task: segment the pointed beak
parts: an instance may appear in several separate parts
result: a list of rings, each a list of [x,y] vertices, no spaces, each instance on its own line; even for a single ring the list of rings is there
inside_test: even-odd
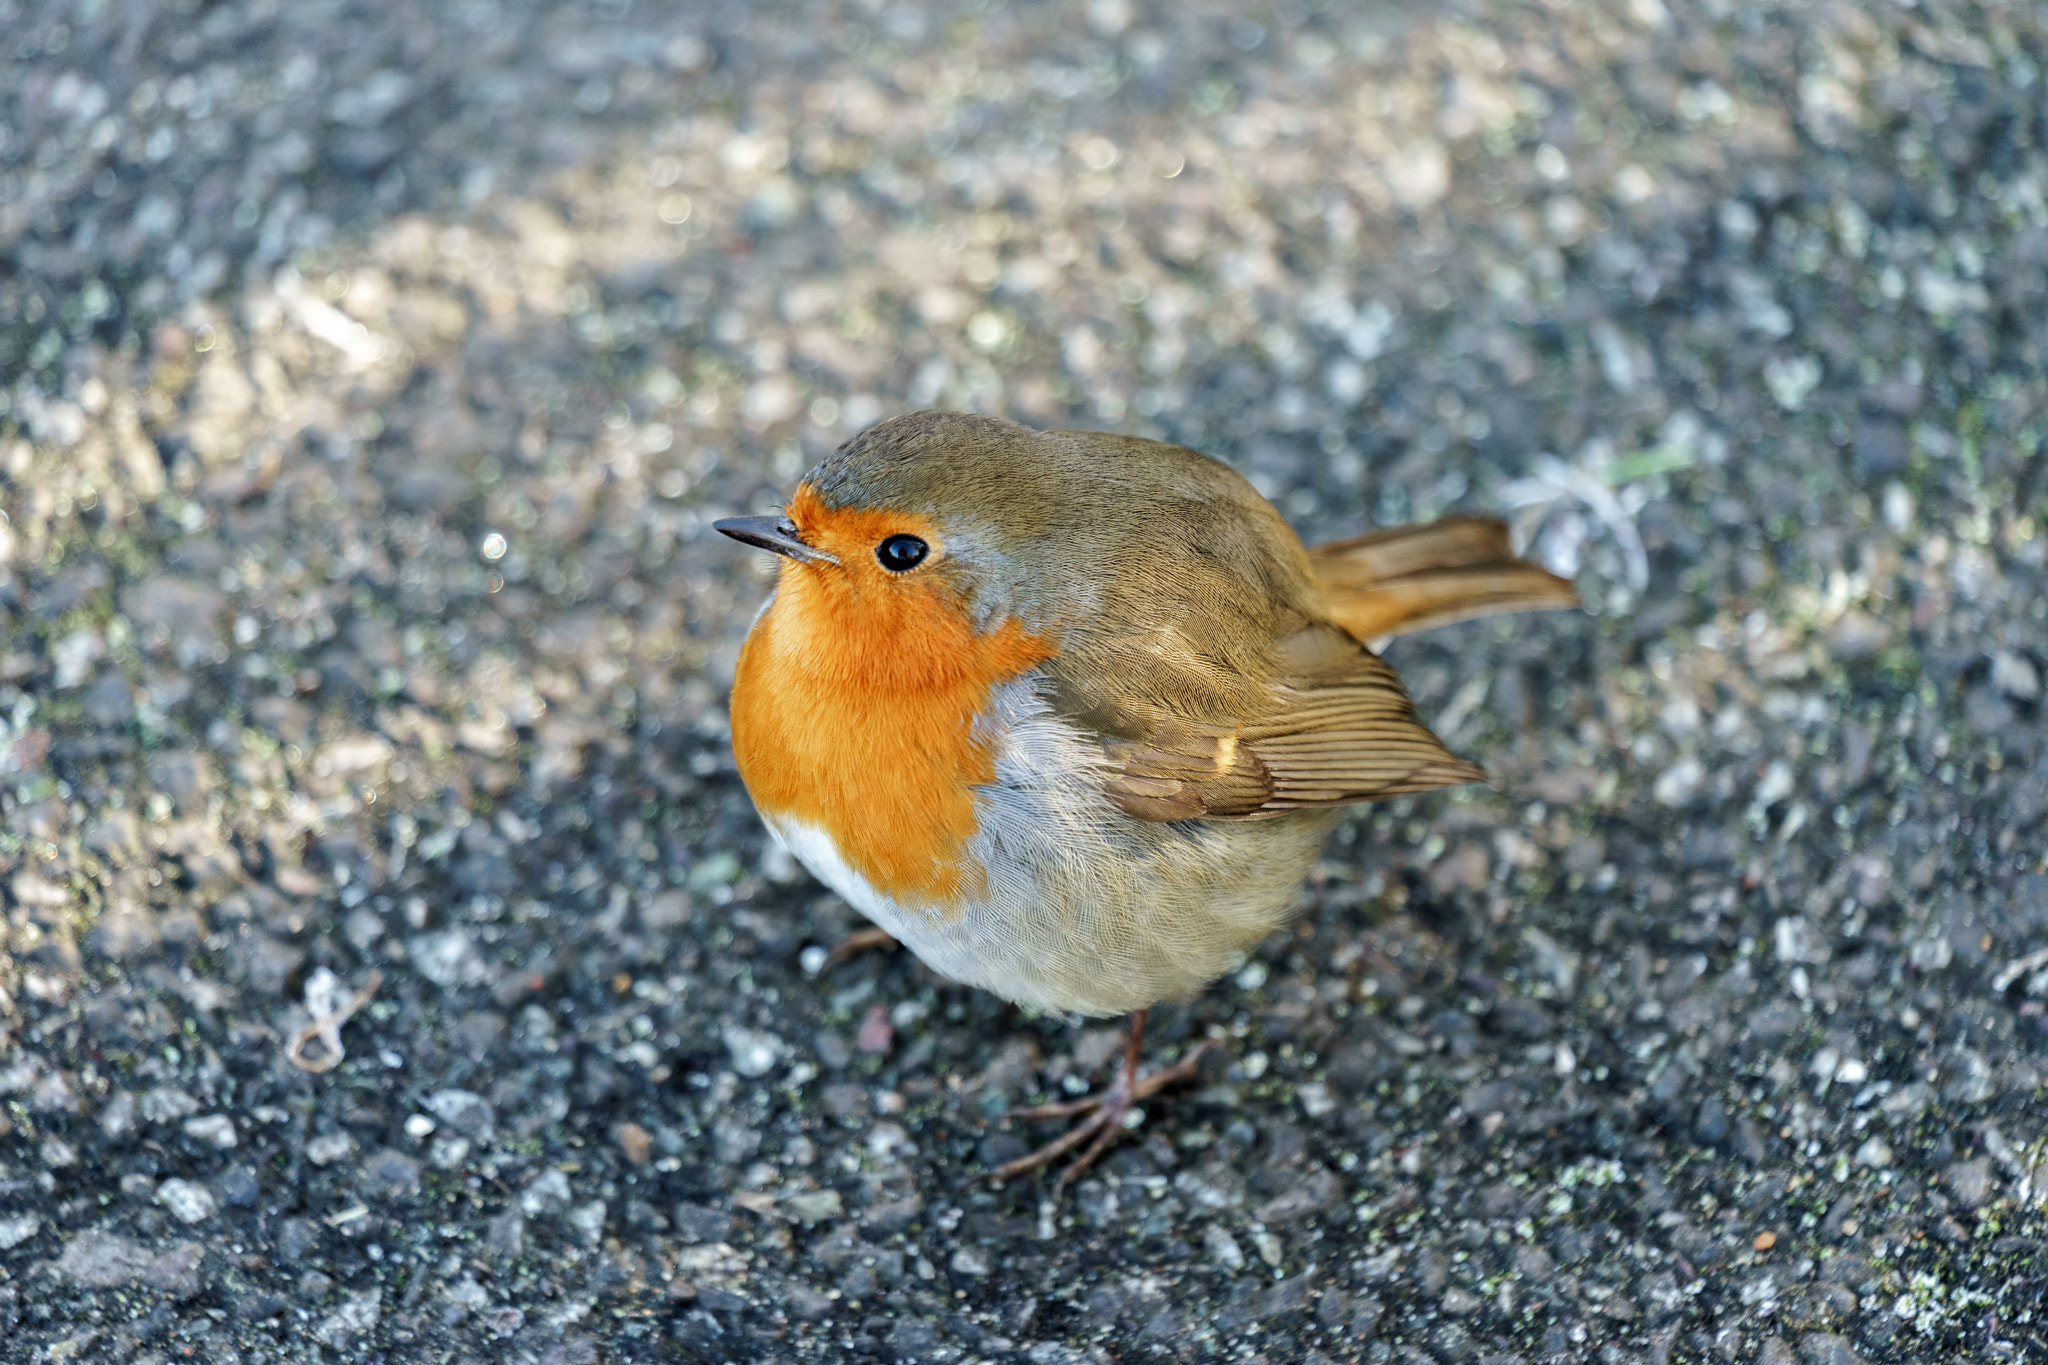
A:
[[[735,540],[805,563],[838,563],[836,556],[807,544],[800,538],[797,526],[787,518],[763,517],[741,517],[717,520],[713,524],[714,529]]]

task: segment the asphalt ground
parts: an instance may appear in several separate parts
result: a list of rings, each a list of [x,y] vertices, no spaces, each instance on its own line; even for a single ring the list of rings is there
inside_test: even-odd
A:
[[[2048,1359],[2048,965],[2048,539],[2048,10],[2025,4],[1467,4],[399,5],[3,2],[0,49],[0,1360],[269,1361],[1991,1361]],[[770,511],[811,461],[874,420],[927,405],[1165,437],[1231,460],[1314,539],[1461,510],[1511,513],[1533,552],[1581,582],[1586,612],[1458,626],[1391,647],[1424,712],[1492,784],[1358,810],[1304,890],[1300,923],[1202,996],[1156,1013],[1151,1058],[1213,1036],[1224,1045],[1068,1198],[976,1177],[1049,1133],[1004,1114],[1102,1078],[1116,1031],[1019,1013],[887,954],[819,968],[852,913],[768,847],[731,766],[724,689],[768,566],[706,529],[715,516]],[[321,1019],[347,1055],[321,1072],[287,1056]]]

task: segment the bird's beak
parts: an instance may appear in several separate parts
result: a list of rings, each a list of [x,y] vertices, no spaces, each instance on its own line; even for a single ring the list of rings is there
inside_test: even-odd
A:
[[[735,540],[805,563],[838,563],[836,556],[807,544],[800,538],[797,526],[787,518],[763,517],[740,517],[717,520],[713,523],[714,529]]]

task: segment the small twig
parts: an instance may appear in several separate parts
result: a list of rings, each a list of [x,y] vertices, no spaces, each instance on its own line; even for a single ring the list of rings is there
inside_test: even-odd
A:
[[[1992,986],[1995,993],[2003,993],[2022,976],[2048,965],[2048,948],[2042,948],[2013,961],[2001,970],[1993,979]]]
[[[302,1070],[313,1073],[325,1073],[346,1057],[340,1034],[341,1027],[374,996],[382,981],[381,971],[373,969],[367,983],[336,1008],[336,996],[342,983],[334,973],[323,967],[313,973],[306,984],[306,1006],[313,1020],[296,1034],[287,1048],[287,1060]],[[304,1048],[316,1038],[323,1044],[323,1055],[312,1057],[305,1056]]]

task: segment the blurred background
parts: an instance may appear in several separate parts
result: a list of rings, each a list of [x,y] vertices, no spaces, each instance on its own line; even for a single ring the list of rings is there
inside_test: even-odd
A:
[[[2043,1215],[2048,589],[2048,12],[2033,4],[1508,3],[555,5],[0,0],[0,1337],[0,1356],[493,1358],[914,1359],[2014,1359],[2039,1350]],[[1509,515],[1535,554],[1582,584],[1583,617],[1470,624],[1393,647],[1426,715],[1495,785],[1360,811],[1309,888],[1302,930],[1155,1027],[1156,1047],[1220,1032],[1213,1071],[1059,1207],[971,1180],[1031,1137],[999,1116],[1100,1066],[1116,1035],[1022,1016],[887,957],[816,970],[851,913],[766,846],[731,767],[723,695],[767,571],[708,522],[775,508],[811,462],[875,420],[928,405],[1160,437],[1232,461],[1312,540],[1459,510]],[[300,1071],[285,1045],[377,971],[333,1072]]]

